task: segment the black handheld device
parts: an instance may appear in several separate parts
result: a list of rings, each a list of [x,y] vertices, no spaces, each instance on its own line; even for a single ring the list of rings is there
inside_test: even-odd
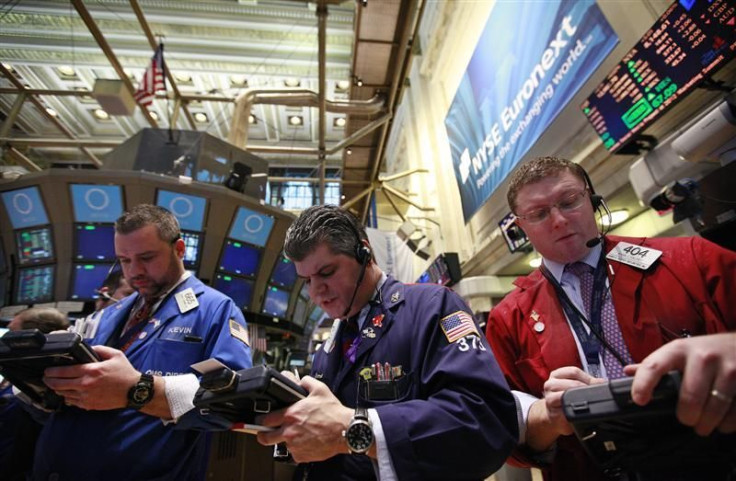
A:
[[[42,379],[46,368],[100,361],[93,349],[84,342],[79,334],[70,332],[61,332],[49,334],[45,334],[36,329],[7,332],[0,340],[0,373],[12,384],[28,396],[31,400],[47,409],[55,410],[63,407],[63,398],[55,393],[44,384]]]
[[[308,395],[306,390],[271,367],[261,365],[250,368],[234,371],[226,368],[206,374],[202,379],[199,389],[194,398],[195,407],[219,414],[236,423],[255,424],[255,416],[287,407]]]
[[[573,427],[577,437],[587,452],[596,462],[610,479],[629,479],[634,473],[637,480],[679,479],[674,476],[692,472],[704,479],[724,479],[727,474],[736,471],[736,435],[726,435],[716,432],[708,437],[698,436],[693,429],[680,423],[675,416],[681,381],[681,373],[672,371],[663,377],[655,389],[651,401],[645,406],[636,405],[631,398],[632,377],[616,379],[605,383],[570,389],[564,392],[562,398],[564,414]]]

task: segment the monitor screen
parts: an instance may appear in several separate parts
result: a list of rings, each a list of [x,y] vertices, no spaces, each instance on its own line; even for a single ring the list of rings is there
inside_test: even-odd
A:
[[[52,301],[54,296],[53,292],[54,280],[54,266],[41,266],[39,267],[28,267],[19,269],[17,274],[16,291],[14,300],[14,304],[34,304]]]
[[[287,258],[281,255],[275,264],[272,276],[270,282],[277,286],[291,289],[297,280],[297,275],[294,263]]]
[[[288,307],[290,293],[288,291],[274,287],[267,287],[264,304],[262,312],[275,317],[286,318],[286,314]]]
[[[122,190],[121,186],[115,185],[72,184],[70,185],[75,222],[102,223],[114,223],[123,212],[123,207]]]
[[[1,195],[5,208],[10,220],[13,229],[18,229],[40,225],[44,225],[49,223],[45,207],[43,203],[38,186],[33,186],[5,192],[4,191]]]
[[[235,274],[255,277],[257,273],[260,260],[260,253],[259,249],[244,244],[240,242],[228,239],[224,245],[219,266],[219,270],[230,273]]]
[[[274,218],[268,215],[253,211],[244,207],[239,207],[229,233],[228,237],[262,247],[265,246],[274,223]]]
[[[74,254],[74,259],[82,261],[111,261],[115,260],[114,238],[114,224],[75,224]]]
[[[19,264],[24,265],[45,262],[53,259],[54,255],[52,235],[50,227],[37,228],[27,229],[16,232],[16,238]]]
[[[197,233],[182,231],[181,234],[185,244],[184,263],[186,269],[195,269],[198,267],[200,260],[200,255],[202,244],[202,235]]]
[[[736,49],[735,8],[732,0],[681,0],[673,3],[586,100],[581,108],[609,151],[615,151],[634,138],[636,134],[657,119],[667,109],[734,56]]]
[[[89,301],[97,299],[99,296],[96,292],[102,285],[106,278],[112,264],[106,263],[104,264],[74,264],[72,267],[72,275],[71,290],[69,294],[69,299],[80,301]]]
[[[159,190],[157,194],[157,205],[166,208],[176,217],[179,222],[181,229],[202,232],[205,217],[207,202],[205,198],[197,196],[164,190]]]
[[[242,309],[247,309],[251,301],[253,288],[253,281],[239,277],[227,275],[228,274],[217,273],[212,287],[231,298],[238,307]]]
[[[443,253],[438,256],[430,265],[428,269],[418,278],[417,283],[433,283],[447,286],[451,286],[458,282],[461,278],[461,272],[457,253]]]
[[[503,235],[505,241],[511,253],[513,253],[524,247],[529,241],[524,231],[518,225],[515,221],[515,217],[513,213],[508,213],[499,223],[499,227]]]
[[[306,310],[308,302],[304,298],[298,297],[292,317],[292,323],[299,327],[303,327],[305,324],[307,319],[306,314]]]

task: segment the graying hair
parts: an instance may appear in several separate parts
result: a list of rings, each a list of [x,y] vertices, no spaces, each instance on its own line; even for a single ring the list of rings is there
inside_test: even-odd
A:
[[[355,258],[358,245],[367,237],[365,230],[352,213],[335,205],[323,205],[306,208],[287,230],[284,246],[284,253],[290,260],[298,262],[302,260],[315,250],[321,244],[326,244],[334,254],[344,254]]]
[[[115,231],[119,234],[129,234],[139,229],[148,225],[154,225],[157,227],[159,238],[166,242],[172,243],[180,237],[180,229],[179,224],[175,216],[169,211],[162,207],[149,204],[140,204],[127,211],[115,221]]]
[[[37,329],[44,333],[48,333],[59,330],[66,330],[70,325],[68,318],[62,313],[55,308],[45,307],[33,307],[17,312],[16,317],[20,320],[21,329]]]

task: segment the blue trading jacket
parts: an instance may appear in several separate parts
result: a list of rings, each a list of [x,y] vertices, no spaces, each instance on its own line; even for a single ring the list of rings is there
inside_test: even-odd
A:
[[[484,337],[479,334],[468,334],[451,343],[442,328],[443,320],[458,312],[469,312],[468,307],[459,296],[449,289],[434,285],[405,285],[389,277],[382,287],[380,299],[371,309],[361,330],[362,336],[354,365],[342,363],[342,347],[334,346],[328,354],[323,347],[315,354],[312,375],[326,383],[345,406],[354,407],[359,394],[361,407],[377,408],[394,468],[399,480],[482,480],[502,466],[517,441],[518,431],[515,403],[506,382]],[[323,462],[303,466],[310,480],[351,480],[376,479],[370,460],[366,456],[338,455]],[[377,362],[400,366],[405,374],[397,380],[398,394],[393,401],[373,401],[366,399],[364,388],[358,395],[358,372]]]
[[[208,455],[206,430],[226,429],[231,423],[214,416],[202,416],[196,408],[182,416],[176,424],[164,425],[160,419],[129,409],[105,411],[85,411],[72,407],[51,415],[45,425],[37,446],[33,479],[80,480],[203,480]],[[137,340],[128,348],[126,355],[134,367],[141,372],[162,376],[191,373],[190,364],[214,357],[233,369],[251,368],[251,351],[244,341],[231,333],[231,320],[237,323],[236,334],[244,332],[245,323],[241,312],[229,298],[205,285],[192,276],[179,285],[162,303]],[[139,295],[135,294],[128,297],[104,314],[96,334],[89,344],[107,344],[119,324],[126,322]],[[199,305],[193,309],[181,314],[174,294],[192,288]]]

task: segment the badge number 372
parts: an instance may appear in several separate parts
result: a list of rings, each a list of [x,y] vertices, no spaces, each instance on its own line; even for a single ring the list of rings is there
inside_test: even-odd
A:
[[[462,352],[466,352],[471,349],[477,350],[486,351],[485,347],[478,336],[474,335],[468,335],[457,340],[456,342],[458,349]]]

